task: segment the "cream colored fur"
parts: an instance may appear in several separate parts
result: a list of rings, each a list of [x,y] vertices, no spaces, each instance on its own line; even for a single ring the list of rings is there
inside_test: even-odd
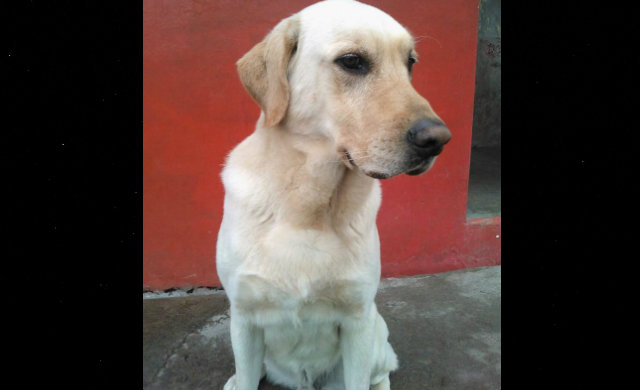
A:
[[[415,55],[413,39],[403,26],[378,9],[353,1],[335,0],[315,4],[280,22],[266,38],[237,62],[242,83],[263,110],[254,132],[231,152],[221,176],[225,187],[224,215],[217,242],[217,270],[231,303],[231,337],[237,372],[223,388],[245,390],[256,389],[262,377],[291,388],[310,389],[316,386],[328,389],[389,389],[389,373],[397,368],[397,358],[388,341],[388,329],[374,302],[380,275],[380,255],[376,216],[382,197],[377,177],[389,177],[417,168],[427,171],[435,158],[417,162],[410,154],[403,138],[409,124],[418,117],[437,118],[427,101],[412,88],[406,64],[408,55]],[[353,51],[367,54],[372,60],[373,71],[365,77],[350,75],[333,62],[339,55]]]

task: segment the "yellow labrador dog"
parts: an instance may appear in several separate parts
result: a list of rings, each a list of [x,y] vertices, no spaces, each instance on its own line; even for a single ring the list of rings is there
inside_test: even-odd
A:
[[[452,135],[427,102],[411,85],[411,71],[417,58],[412,37],[405,28],[381,10],[355,1],[333,0],[316,3],[281,21],[267,36],[236,63],[242,84],[262,109],[254,133],[232,150],[221,175],[225,187],[224,214],[217,242],[217,271],[230,300],[230,330],[236,370],[223,389],[254,390],[265,375],[271,382],[295,389],[390,389],[389,373],[397,368],[397,357],[388,341],[388,329],[374,302],[380,276],[380,258],[376,216],[382,198],[378,180],[401,174],[418,175],[429,169]]]

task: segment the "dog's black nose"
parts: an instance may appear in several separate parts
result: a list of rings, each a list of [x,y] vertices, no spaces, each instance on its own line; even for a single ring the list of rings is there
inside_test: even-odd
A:
[[[420,155],[437,155],[441,152],[443,147],[451,138],[451,131],[441,122],[428,119],[420,119],[411,127],[407,133],[407,140],[416,150]]]

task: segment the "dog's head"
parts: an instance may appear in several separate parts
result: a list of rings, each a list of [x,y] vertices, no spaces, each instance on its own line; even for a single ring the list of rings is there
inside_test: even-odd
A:
[[[424,98],[418,94],[411,84],[412,65],[417,62],[414,40],[407,30],[387,14],[378,9],[355,1],[333,0],[317,3],[282,21],[258,44],[237,62],[240,77],[246,89],[263,110],[262,125],[266,127],[281,127],[288,131],[329,139],[338,159],[351,169],[359,169],[373,178],[387,178],[403,173],[418,175],[428,170],[451,137],[451,133]]]

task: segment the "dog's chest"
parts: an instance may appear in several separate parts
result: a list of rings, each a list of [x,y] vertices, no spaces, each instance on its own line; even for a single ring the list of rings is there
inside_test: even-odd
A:
[[[328,322],[338,321],[346,316],[355,315],[363,310],[367,303],[372,300],[372,291],[374,295],[376,286],[372,286],[366,281],[360,278],[346,279],[337,278],[332,280],[318,279],[299,274],[294,278],[280,277],[276,279],[254,274],[238,275],[237,282],[237,288],[238,294],[234,300],[236,308],[253,317],[256,322],[266,326],[285,322],[314,321]]]

